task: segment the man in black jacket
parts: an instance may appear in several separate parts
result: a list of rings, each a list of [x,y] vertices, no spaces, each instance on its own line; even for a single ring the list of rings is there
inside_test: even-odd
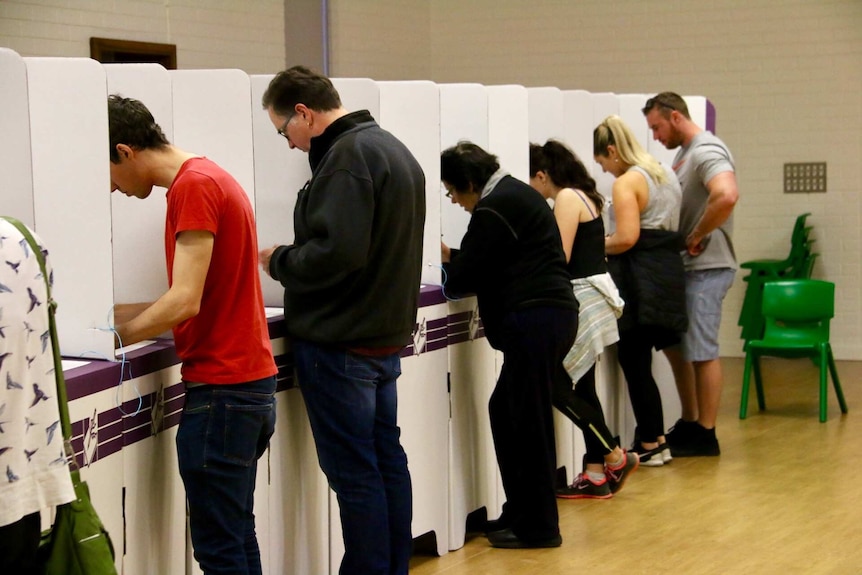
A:
[[[294,216],[295,243],[262,250],[259,256],[263,269],[284,286],[285,319],[293,350],[300,389],[305,400],[321,466],[339,500],[345,548],[340,574],[407,574],[411,550],[412,491],[406,456],[398,438],[396,380],[401,371],[399,352],[409,340],[415,321],[419,291],[425,211],[425,177],[418,163],[406,146],[379,126],[367,111],[348,113],[329,79],[298,65],[274,76],[261,101],[278,133],[286,138],[290,146],[308,152],[313,176],[297,197]]]

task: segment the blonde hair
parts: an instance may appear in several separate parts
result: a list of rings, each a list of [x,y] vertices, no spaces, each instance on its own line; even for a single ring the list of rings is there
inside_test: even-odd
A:
[[[631,166],[637,166],[647,172],[656,184],[662,184],[666,182],[667,178],[664,167],[640,145],[631,130],[619,116],[611,115],[604,119],[600,125],[594,129],[594,155],[601,156],[608,156],[608,146],[613,145],[622,161]]]

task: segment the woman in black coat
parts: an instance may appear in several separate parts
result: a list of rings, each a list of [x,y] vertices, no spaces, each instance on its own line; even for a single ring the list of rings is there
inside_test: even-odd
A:
[[[441,177],[449,198],[472,214],[460,251],[442,246],[447,294],[475,293],[489,344],[503,353],[504,364],[489,403],[490,423],[506,499],[501,518],[489,523],[488,539],[493,546],[506,548],[555,547],[561,544],[555,495],[556,459],[551,397],[554,378],[567,377],[562,361],[577,336],[578,304],[572,292],[561,240],[551,208],[531,187],[500,170],[496,157],[471,142],[462,142],[441,154]]]

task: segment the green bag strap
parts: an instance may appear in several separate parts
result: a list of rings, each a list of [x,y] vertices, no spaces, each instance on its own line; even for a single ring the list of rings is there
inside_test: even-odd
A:
[[[45,258],[41,248],[27,227],[17,219],[7,216],[0,216],[18,229],[26,239],[37,259],[46,285],[48,300],[49,329],[54,361],[55,378],[61,425],[67,455],[74,464],[74,452],[71,448],[70,442],[71,436],[71,427],[68,406],[67,392],[62,365],[62,361],[57,334],[55,316],[56,303],[51,296],[50,280],[47,273]]]

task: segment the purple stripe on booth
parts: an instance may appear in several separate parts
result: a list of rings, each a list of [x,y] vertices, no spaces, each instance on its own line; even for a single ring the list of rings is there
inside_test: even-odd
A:
[[[421,308],[446,303],[446,299],[442,291],[441,286],[433,285],[422,285],[420,289],[419,302],[419,307]]]
[[[705,129],[716,135],[716,111],[714,106],[711,101],[707,99],[706,102],[706,125]]]

